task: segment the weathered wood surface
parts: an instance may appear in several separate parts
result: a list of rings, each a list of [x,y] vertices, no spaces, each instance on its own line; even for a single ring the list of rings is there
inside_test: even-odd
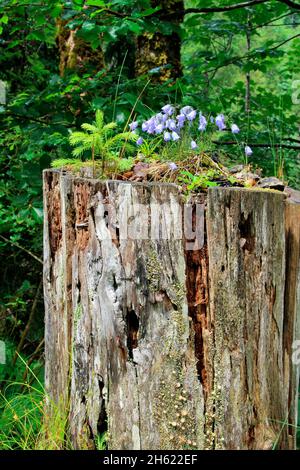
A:
[[[299,273],[300,205],[286,203],[283,195],[271,192],[212,188],[208,195],[206,220],[207,234],[202,223],[204,244],[189,250],[183,238],[183,202],[175,185],[168,185],[97,181],[69,176],[55,171],[45,171],[44,177],[45,215],[44,246],[44,283],[46,318],[46,387],[50,397],[69,412],[69,432],[75,448],[94,448],[96,437],[108,428],[110,449],[240,449],[293,448],[295,444],[296,400],[296,368],[291,362],[293,340],[297,337],[296,315],[299,310],[300,277]],[[163,233],[168,226],[170,236],[159,239],[155,235]],[[291,426],[282,426],[285,420]]]

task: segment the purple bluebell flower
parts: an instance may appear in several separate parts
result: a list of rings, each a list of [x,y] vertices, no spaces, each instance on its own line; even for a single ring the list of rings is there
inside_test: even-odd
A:
[[[177,170],[178,167],[177,167],[176,163],[172,162],[170,162],[169,165],[170,170],[174,171]]]
[[[182,114],[186,116],[193,111],[193,108],[190,106],[186,106],[184,107],[180,110],[180,114]]]
[[[159,113],[155,115],[154,118],[154,119],[160,123],[164,122],[163,121],[164,116],[165,118],[165,114]]]
[[[163,124],[160,124],[156,125],[155,129],[155,133],[157,134],[161,134],[162,133],[164,129],[164,125]]]
[[[197,143],[193,140],[191,142],[191,149],[194,150],[198,147]]]
[[[176,131],[177,128],[175,120],[171,119],[168,119],[166,122],[166,127],[173,131]]]
[[[238,134],[240,131],[239,127],[235,124],[232,124],[231,129],[232,133],[234,134]]]
[[[138,127],[138,123],[139,122],[135,121],[133,122],[129,125],[129,129],[132,131],[133,131]]]
[[[171,140],[171,136],[170,132],[166,131],[164,133],[164,141],[167,142]]]
[[[147,133],[149,134],[153,134],[157,131],[156,130],[157,123],[154,118],[151,118],[148,122],[148,126]]]
[[[164,113],[170,116],[175,112],[173,111],[175,111],[173,106],[169,104],[167,105],[166,105],[161,108],[163,112]]]
[[[149,121],[146,121],[142,123],[142,129],[145,133],[148,129],[149,127]]]
[[[180,114],[176,116],[176,120],[177,119],[179,123],[184,123],[186,119],[186,116],[184,114]]]
[[[223,114],[220,114],[216,117],[215,122],[220,131],[224,130],[225,128],[226,130],[225,119],[225,118]]]
[[[201,114],[200,113],[199,121],[199,125],[198,130],[203,131],[205,131],[207,125],[207,121],[205,117]]]
[[[136,142],[136,146],[137,145],[139,146],[143,144],[143,138],[141,137],[140,136]]]
[[[193,121],[196,117],[197,113],[197,111],[193,110],[186,115],[186,116],[189,121]]]
[[[247,157],[252,155],[253,153],[252,149],[248,146],[246,146],[245,149],[245,154]]]
[[[173,131],[171,135],[172,136],[172,140],[174,141],[178,141],[180,138],[180,136],[176,133],[178,132]]]

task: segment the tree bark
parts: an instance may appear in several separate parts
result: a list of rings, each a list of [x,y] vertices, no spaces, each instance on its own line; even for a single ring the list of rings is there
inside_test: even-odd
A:
[[[93,49],[90,45],[77,35],[78,29],[70,29],[67,27],[68,21],[57,20],[57,37],[56,39],[59,51],[59,68],[60,74],[62,77],[67,70],[77,70],[80,74],[92,69],[93,73],[96,73],[104,67],[104,55],[101,48]]]
[[[173,31],[170,35],[158,31],[154,33],[148,33],[138,36],[136,43],[136,52],[135,67],[136,75],[143,75],[153,71],[153,79],[162,82],[171,79],[175,79],[181,76],[181,42],[179,34]],[[151,0],[152,7],[161,6],[161,10],[159,11],[159,15],[168,14],[178,11],[184,12],[184,2],[181,0]],[[177,26],[183,21],[183,13],[171,22]]]
[[[44,282],[46,317],[45,355],[46,365],[46,388],[51,400],[68,410],[68,431],[75,449],[93,448],[98,436],[107,431],[109,449],[246,449],[295,448],[297,382],[296,367],[292,362],[293,343],[298,334],[297,314],[300,303],[299,253],[300,249],[300,205],[286,202],[284,195],[274,192],[211,187],[207,197],[199,194],[185,207],[176,185],[132,183],[84,179],[54,171],[44,171],[45,218],[44,243]],[[194,239],[195,226],[198,235],[196,244]]]

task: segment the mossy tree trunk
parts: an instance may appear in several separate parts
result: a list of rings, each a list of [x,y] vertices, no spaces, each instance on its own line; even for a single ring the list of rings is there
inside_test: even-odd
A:
[[[56,39],[59,51],[59,68],[60,74],[62,77],[67,70],[77,70],[78,73],[84,73],[91,70],[94,74],[104,68],[104,55],[100,45],[95,49],[78,35],[78,29],[72,29],[68,28],[68,21],[58,20],[57,23],[57,35]]]
[[[45,171],[44,177],[45,217],[44,244],[44,284],[46,315],[46,388],[51,398],[68,412],[68,431],[75,448],[93,448],[98,436],[108,429],[109,449],[246,449],[295,448],[297,371],[292,362],[293,341],[297,338],[297,315],[300,303],[299,244],[300,236],[300,205],[288,203],[281,193],[225,188],[211,188],[206,196],[200,195],[185,206],[175,185],[129,183],[113,181],[103,182],[75,177],[55,171]]]
[[[154,71],[152,75],[153,79],[162,82],[171,79],[177,79],[181,74],[181,42],[180,37],[177,31],[172,31],[168,34],[158,31],[154,33],[148,33],[138,36],[136,43],[136,53],[135,68],[137,76],[146,74],[150,71]],[[184,10],[184,2],[181,0],[151,0],[152,7],[160,6],[161,8],[158,13],[159,17],[168,21],[168,14]],[[179,15],[169,23],[171,28],[174,24],[177,28],[183,20],[183,15]]]

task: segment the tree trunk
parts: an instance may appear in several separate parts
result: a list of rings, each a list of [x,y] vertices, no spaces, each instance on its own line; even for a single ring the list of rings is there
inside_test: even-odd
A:
[[[101,48],[93,49],[90,45],[77,35],[78,29],[70,29],[67,27],[68,21],[57,20],[57,38],[56,38],[59,51],[59,68],[60,74],[62,77],[67,70],[76,70],[81,73],[84,73],[92,70],[93,74],[104,68],[104,55]]]
[[[162,82],[171,79],[177,79],[181,74],[181,42],[179,34],[174,31],[170,34],[165,34],[159,31],[152,33],[146,33],[137,37],[136,48],[136,56],[135,65],[136,75],[142,75],[147,74],[152,70],[153,79]],[[160,17],[178,11],[184,11],[184,2],[181,0],[151,0],[152,7],[162,6],[158,13]],[[177,27],[183,20],[183,15],[179,15],[177,19],[172,21]]]
[[[46,388],[52,401],[68,410],[68,432],[75,448],[93,448],[98,436],[108,430],[108,448],[113,449],[245,449],[295,448],[295,436],[297,384],[296,367],[292,362],[293,342],[296,336],[300,297],[299,253],[300,229],[299,225],[300,205],[288,203],[281,193],[227,188],[210,188],[208,196],[198,195],[185,207],[176,185],[129,183],[78,178],[55,171],[44,171],[45,220],[44,241],[44,283],[46,318],[45,352],[46,366]]]

